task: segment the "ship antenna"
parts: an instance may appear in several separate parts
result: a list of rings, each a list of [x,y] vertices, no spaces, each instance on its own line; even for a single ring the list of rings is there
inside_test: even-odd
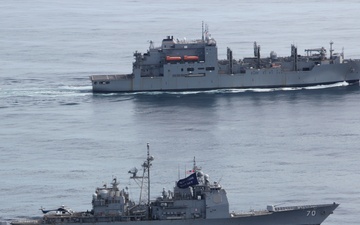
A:
[[[196,159],[194,155],[193,162],[193,172],[197,172],[201,170],[201,167],[196,166]]]
[[[143,203],[142,202],[143,192],[145,192],[145,196],[147,193],[147,204],[150,204],[150,168],[152,165],[151,163],[154,159],[154,157],[150,155],[150,147],[148,142],[147,145],[147,157],[143,164],[141,165],[143,168],[143,174],[142,176],[138,176],[135,174],[139,171],[135,168],[132,169],[128,172],[133,175],[129,178],[131,179],[135,179],[133,180],[139,185],[140,189],[139,204]],[[143,182],[146,180],[147,180],[147,184]],[[147,189],[144,188],[146,187],[143,187],[147,185]]]
[[[204,21],[202,21],[202,40],[204,43]]]
[[[223,177],[222,175],[218,181],[218,183],[219,185]]]
[[[154,49],[154,43],[151,39],[149,42],[150,44],[149,49]]]
[[[332,40],[330,43],[330,58],[332,61],[333,55],[333,50],[334,52],[332,45],[333,47],[334,42]]]
[[[154,158],[153,156],[150,156],[149,151],[150,147],[148,142],[147,145],[147,164],[148,180],[148,206],[150,206],[150,172],[151,162],[152,160],[153,162]]]

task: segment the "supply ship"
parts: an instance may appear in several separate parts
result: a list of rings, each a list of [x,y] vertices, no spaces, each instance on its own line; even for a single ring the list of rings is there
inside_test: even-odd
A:
[[[210,182],[209,176],[203,172],[196,164],[195,157],[193,163],[193,168],[186,177],[179,179],[175,182],[173,190],[167,190],[163,189],[160,196],[153,200],[150,199],[151,184],[150,179],[150,170],[154,157],[149,154],[149,143],[147,146],[147,158],[142,164],[142,174],[138,174],[139,170],[136,168],[129,170],[130,176],[140,187],[140,197],[137,203],[130,199],[129,191],[127,187],[123,188],[119,187],[119,183],[115,177],[110,186],[104,185],[96,189],[92,197],[92,209],[80,212],[76,212],[67,207],[63,206],[50,210],[41,209],[44,214],[42,218],[38,219],[27,219],[12,221],[10,225],[109,225],[107,224],[116,225],[319,225],[340,205],[336,203],[290,206],[282,206],[268,205],[266,209],[257,211],[253,210],[243,213],[229,212],[229,204],[226,191],[218,182]]]
[[[257,88],[299,87],[342,82],[354,83],[359,82],[360,74],[360,60],[344,59],[344,53],[334,53],[333,42],[330,42],[330,55],[327,57],[327,51],[324,47],[305,50],[306,55],[299,55],[296,45],[291,45],[291,55],[286,57],[278,57],[276,53],[272,51],[269,57],[261,57],[260,46],[254,41],[254,56],[237,60],[233,58],[232,50],[227,47],[227,58],[219,60],[216,42],[209,33],[208,27],[203,25],[201,39],[189,41],[176,39],[172,36],[163,39],[160,47],[154,47],[154,43],[150,40],[150,47],[146,53],[135,52],[132,73],[126,74],[102,75],[94,75],[90,76],[93,92],[125,92],[158,91],[178,91],[224,89]]]

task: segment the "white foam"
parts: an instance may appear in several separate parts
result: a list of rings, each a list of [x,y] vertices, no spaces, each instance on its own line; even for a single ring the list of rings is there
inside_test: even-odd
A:
[[[304,87],[304,89],[320,89],[331,88],[335,87],[348,86],[349,84],[348,82],[344,81],[343,82],[333,83],[335,84],[322,85],[318,85],[314,86]]]
[[[129,92],[121,93],[123,95],[159,95],[163,94],[176,95],[183,95],[206,94],[211,94],[234,93],[257,92],[263,92],[288,91],[307,90],[311,90],[331,88],[344,86],[348,86],[350,84],[348,83],[344,81],[345,82],[340,82],[332,84],[324,85],[309,86],[299,87],[290,87],[268,88],[245,88],[223,89],[206,90],[202,91],[201,90],[195,91],[156,91],[134,92]],[[77,87],[73,89],[75,90],[87,90],[91,91],[91,86],[84,86],[82,87]],[[105,95],[109,96],[114,95],[118,95],[119,93],[103,93],[100,95]]]

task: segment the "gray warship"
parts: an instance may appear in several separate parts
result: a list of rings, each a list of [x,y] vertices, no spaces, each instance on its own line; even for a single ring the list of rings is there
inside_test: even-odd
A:
[[[134,168],[129,171],[131,178],[135,180],[140,186],[140,197],[138,203],[130,199],[129,193],[127,188],[123,189],[119,188],[119,183],[115,177],[110,187],[104,186],[96,189],[92,199],[92,211],[75,212],[69,208],[64,206],[50,210],[41,209],[44,215],[41,219],[33,220],[21,220],[11,222],[11,225],[38,225],[42,224],[47,225],[121,225],[189,225],[227,225],[320,225],[339,205],[338,203],[294,206],[284,206],[280,207],[272,205],[267,206],[264,210],[241,213],[229,212],[229,205],[226,192],[218,182],[211,183],[208,175],[203,173],[200,168],[196,166],[195,157],[193,167],[188,176],[175,182],[173,191],[163,189],[161,196],[152,201],[150,198],[150,168],[154,159],[149,153],[149,143],[147,146],[147,157],[142,166],[142,174],[138,175],[138,169]]]
[[[278,57],[276,53],[272,51],[269,57],[262,58],[260,54],[260,45],[254,42],[254,56],[237,60],[233,58],[232,50],[227,47],[227,59],[218,60],[218,52],[216,42],[209,33],[208,27],[202,25],[202,39],[189,41],[176,39],[172,36],[167,36],[162,42],[161,47],[154,47],[154,43],[150,40],[150,46],[147,52],[143,54],[136,51],[134,55],[135,60],[133,64],[132,73],[128,74],[100,75],[94,75],[90,76],[93,92],[130,92],[153,91],[175,91],[198,90],[254,88],[300,87],[343,82],[354,83],[359,82],[360,74],[360,60],[344,59],[344,53],[334,53],[333,42],[330,42],[330,56],[327,58],[327,51],[324,47],[309,49],[305,49],[306,55],[299,55],[296,45],[291,45],[291,55],[286,57]]]

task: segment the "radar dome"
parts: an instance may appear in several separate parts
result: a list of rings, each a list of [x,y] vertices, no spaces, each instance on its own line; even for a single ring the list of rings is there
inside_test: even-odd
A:
[[[209,175],[207,174],[204,175],[205,180],[209,180]]]

